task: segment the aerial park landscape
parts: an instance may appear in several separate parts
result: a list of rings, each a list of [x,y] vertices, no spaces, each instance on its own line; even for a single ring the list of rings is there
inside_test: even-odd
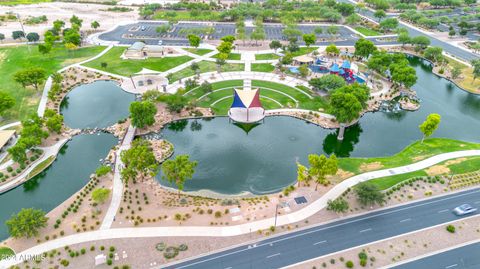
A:
[[[476,254],[480,241],[480,219],[476,208],[480,206],[480,76],[478,2],[453,0],[417,2],[376,0],[360,1],[220,1],[216,2],[176,1],[66,2],[1,0],[0,5],[0,143],[0,268],[445,268],[475,268],[480,262]]]

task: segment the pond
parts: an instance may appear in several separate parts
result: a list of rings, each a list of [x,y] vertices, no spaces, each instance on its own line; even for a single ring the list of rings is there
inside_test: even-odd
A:
[[[71,128],[85,129],[88,128],[104,128],[115,124],[118,120],[128,117],[129,113],[129,104],[135,100],[135,95],[125,92],[115,81],[96,81],[89,84],[84,84],[76,87],[70,91],[62,102],[61,107],[61,113],[63,114],[65,124]]]
[[[22,185],[6,193],[0,195],[0,229],[0,238],[4,239],[8,237],[8,233],[7,226],[2,224],[13,214],[17,213],[23,208],[32,208],[41,209],[47,212],[53,209],[83,187],[89,180],[89,175],[101,164],[99,160],[105,158],[110,149],[117,144],[118,140],[111,134],[100,133],[91,135],[84,134],[75,136],[61,149],[60,153],[54,163],[44,171]]]
[[[334,153],[341,157],[364,157],[385,156],[395,154],[422,136],[417,126],[431,113],[439,113],[442,117],[442,122],[434,137],[443,137],[476,142],[480,142],[480,96],[467,93],[448,81],[433,74],[429,63],[417,58],[410,58],[411,63],[417,71],[418,81],[414,88],[422,102],[420,110],[413,112],[402,111],[398,113],[375,112],[366,114],[357,124],[347,129],[344,141],[340,142],[336,140],[337,131],[324,129],[297,119],[286,117],[267,117],[263,123],[247,128],[229,123],[228,118],[217,118],[206,120],[187,120],[169,124],[162,132],[163,137],[175,145],[175,154],[189,154],[191,159],[199,162],[193,179],[186,182],[185,191],[208,190],[224,194],[238,194],[245,193],[262,194],[276,192],[296,181],[296,161],[306,164],[308,154]],[[163,185],[172,186],[162,180],[161,174],[156,177]]]

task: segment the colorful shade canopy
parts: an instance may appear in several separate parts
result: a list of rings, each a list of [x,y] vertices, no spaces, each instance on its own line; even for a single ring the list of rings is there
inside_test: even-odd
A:
[[[247,108],[262,107],[260,100],[259,90],[258,89],[246,90],[241,90],[235,89],[234,92],[234,97],[233,102],[231,107],[234,108]]]

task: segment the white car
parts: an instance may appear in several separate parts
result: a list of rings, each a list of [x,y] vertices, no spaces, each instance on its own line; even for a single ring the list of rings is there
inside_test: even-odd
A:
[[[468,204],[464,204],[455,208],[453,211],[456,215],[461,216],[473,213],[477,211],[477,208],[475,208]]]

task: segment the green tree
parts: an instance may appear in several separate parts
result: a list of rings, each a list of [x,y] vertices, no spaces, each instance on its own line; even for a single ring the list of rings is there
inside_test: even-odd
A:
[[[331,25],[327,27],[327,33],[333,36],[336,36],[334,35],[338,34],[339,30],[339,27],[335,25]]]
[[[12,108],[15,104],[15,99],[9,94],[5,92],[1,91],[0,92],[0,116],[4,115],[4,114],[8,109]]]
[[[71,28],[72,29],[65,30],[63,40],[64,44],[73,44],[77,46],[80,46],[81,44],[81,36],[78,30]]]
[[[225,35],[227,36],[223,36],[221,39],[222,41],[227,42],[233,44],[236,39],[235,36],[231,35]]]
[[[109,173],[110,171],[111,173],[111,167],[107,165],[103,165],[99,167],[95,170],[95,173],[97,177],[101,177]]]
[[[316,35],[312,33],[313,34],[305,34],[302,36],[303,40],[305,43],[307,47],[311,47],[309,46],[315,44],[316,40]]]
[[[198,35],[190,34],[186,36],[188,37],[187,38],[189,42],[190,46],[197,48],[198,48],[199,44],[200,46],[201,39]]]
[[[304,78],[306,78],[308,75],[310,71],[309,67],[305,64],[302,64],[298,69],[301,77]]]
[[[435,63],[437,63],[443,59],[443,54],[442,56],[443,50],[441,47],[429,47],[425,49],[424,53],[424,57],[430,60]]]
[[[48,129],[51,132],[55,132],[59,134],[61,133],[61,131],[63,124],[64,119],[63,115],[61,115],[57,113],[53,110],[46,110],[45,113],[45,125]],[[47,114],[47,111],[52,111],[52,112]]]
[[[451,71],[451,75],[453,79],[457,79],[462,73],[462,69],[458,66],[454,66],[452,70]]]
[[[409,43],[411,42],[411,40],[410,36],[408,32],[401,32],[403,33],[399,33],[397,37],[397,41],[401,43],[402,45],[403,46],[404,46]]]
[[[328,92],[342,87],[348,84],[346,82],[342,77],[334,74],[329,74],[318,78],[314,78],[309,81],[309,84],[317,90],[324,91],[328,91]]]
[[[152,126],[155,122],[155,114],[157,113],[157,109],[155,105],[150,101],[136,101],[131,103],[129,108],[130,114],[132,121],[132,125],[139,128],[143,128],[146,126]]]
[[[15,40],[20,39],[25,37],[25,33],[22,31],[13,31],[12,34],[12,38]]]
[[[259,23],[257,23],[255,28],[254,29],[251,34],[251,39],[255,40],[256,46],[258,43],[258,41],[264,40],[266,37],[265,28],[264,30],[263,24]]]
[[[337,55],[341,52],[340,51],[336,46],[336,45],[332,43],[333,44],[328,45],[326,48],[326,50],[327,54],[332,55]]]
[[[403,85],[408,88],[413,86],[416,83],[417,79],[416,72],[414,68],[403,62],[400,62],[396,63],[390,64],[389,68],[391,75],[392,82]]]
[[[92,22],[91,23],[91,28],[95,29],[96,30],[99,26],[100,28],[100,25],[98,21],[94,21]]]
[[[39,34],[34,32],[31,32],[27,34],[26,37],[29,43],[30,42],[35,42],[39,41],[40,38]]]
[[[478,77],[480,76],[480,60],[478,59],[473,59],[472,61],[471,59],[471,64],[473,68],[472,75],[473,73],[473,80],[474,80]]]
[[[70,22],[72,26],[73,27],[77,26],[79,29],[82,25],[83,20],[80,19],[80,18],[75,15],[74,15],[70,18]]]
[[[345,19],[345,22],[350,25],[354,25],[358,24],[361,20],[361,17],[355,13],[353,14],[352,14]]]
[[[47,214],[44,211],[32,208],[24,208],[17,214],[15,214],[8,220],[6,222],[10,235],[15,238],[19,238],[24,237],[28,238],[39,235],[39,230],[47,226],[48,219],[45,215]]]
[[[197,165],[197,161],[190,161],[188,155],[178,155],[175,159],[171,159],[166,161],[162,164],[162,171],[164,175],[163,178],[169,182],[176,185],[178,190],[178,194],[180,197],[180,191],[184,189],[184,184],[187,180],[192,178],[194,173],[195,173],[195,169]]]
[[[272,40],[269,45],[270,49],[273,49],[276,53],[278,49],[282,47],[282,43],[281,45],[280,41],[276,40]]]
[[[366,107],[366,103],[369,97],[369,89],[364,85],[360,85],[357,83],[345,86],[338,89],[333,92],[330,97],[331,108],[331,112],[336,118],[336,119],[340,124],[340,131],[338,137],[339,141],[343,139],[345,124],[351,122],[359,117],[362,110]]]
[[[385,201],[385,194],[380,191],[377,186],[371,183],[365,182],[360,184],[355,188],[355,192],[357,197],[358,202],[362,205],[366,206],[370,206],[376,204],[382,205]]]
[[[374,16],[376,18],[380,21],[387,16],[386,12],[385,11],[380,9],[380,10],[375,11]]]
[[[307,182],[311,179],[308,173],[308,172],[307,168],[303,165],[299,163],[297,163],[297,181],[299,182],[299,186],[301,182],[309,183]]]
[[[223,53],[227,55],[228,56],[231,52],[233,48],[233,47],[232,43],[223,41],[218,47],[217,45],[217,51],[218,49],[219,53]]]
[[[327,210],[332,211],[338,213],[343,213],[347,212],[349,208],[349,204],[348,203],[345,199],[341,198],[338,198],[334,200],[328,200],[327,203]]]
[[[38,47],[38,51],[42,54],[48,54],[51,50],[52,49],[51,45],[45,44],[39,44]]]
[[[420,125],[419,124],[419,128],[423,135],[421,142],[422,144],[424,140],[424,139],[431,136],[434,132],[439,126],[441,120],[441,116],[439,114],[433,113],[429,115],[428,115],[425,121]]]
[[[32,86],[37,90],[38,90],[38,86],[44,82],[46,77],[46,73],[44,69],[36,67],[29,67],[31,68],[24,69],[16,72],[13,77],[15,81],[19,83],[25,88],[28,86]]]
[[[148,176],[153,176],[158,173],[158,164],[152,149],[149,141],[141,139],[134,140],[130,149],[121,152],[121,160],[124,164],[124,168],[121,172],[122,178],[125,182],[127,182],[132,179],[134,182],[139,175],[143,177]]]
[[[382,21],[381,21],[379,25],[382,30],[386,31],[390,31],[397,28],[399,23],[397,19],[395,18],[388,18]]]
[[[308,171],[310,176],[315,177],[316,186],[315,190],[317,190],[318,184],[326,185],[330,183],[326,177],[329,175],[335,175],[338,170],[338,161],[335,155],[332,155],[328,158],[324,155],[309,154],[308,157],[308,161],[310,166]]]
[[[110,194],[110,190],[105,188],[97,188],[93,190],[91,196],[93,201],[98,204],[102,204],[109,198]]]
[[[5,35],[2,33],[0,33],[0,41],[1,43],[4,39],[5,41]]]
[[[377,49],[373,42],[369,40],[361,38],[362,39],[357,40],[355,44],[355,55],[363,58],[367,58],[373,53],[377,50]]]
[[[418,51],[422,50],[426,48],[430,45],[430,40],[428,37],[424,36],[416,36],[412,38],[411,41],[412,44],[415,45],[415,49]]]
[[[13,161],[14,161],[21,164],[24,163],[27,159],[26,151],[26,147],[24,143],[20,142],[17,142],[16,144],[7,149],[8,152],[11,156]]]
[[[65,26],[65,22],[62,20],[55,20],[53,23],[53,27],[55,31],[56,33],[57,31],[57,33],[61,31],[61,29]]]

